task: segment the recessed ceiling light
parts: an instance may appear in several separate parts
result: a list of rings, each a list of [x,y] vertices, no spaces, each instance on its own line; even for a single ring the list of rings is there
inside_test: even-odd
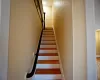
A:
[[[59,1],[57,1],[55,2],[54,3],[55,6],[60,6],[61,4],[61,2]]]
[[[55,1],[53,4],[56,6],[68,5],[70,5],[69,1]]]

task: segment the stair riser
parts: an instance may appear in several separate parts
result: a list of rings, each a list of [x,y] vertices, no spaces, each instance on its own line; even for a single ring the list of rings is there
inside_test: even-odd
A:
[[[53,37],[54,33],[43,33],[44,37],[46,35],[52,35]]]
[[[59,60],[59,57],[57,56],[40,56],[39,55],[38,60]]]
[[[44,29],[46,30],[42,30],[45,31],[53,31],[53,29]]]
[[[53,33],[43,33],[43,36],[51,35],[52,36],[55,34]]]
[[[56,42],[54,41],[41,41],[42,44],[56,44]]]
[[[50,32],[54,33],[53,30],[46,30],[44,31],[42,32]]]
[[[52,75],[51,74],[47,75],[48,74],[40,75],[35,74],[32,79],[33,80],[50,80],[61,79],[61,75],[60,74],[56,74]]]
[[[53,38],[42,38],[42,41],[55,41],[55,39]]]
[[[52,30],[47,30],[49,31],[43,31],[45,34],[47,32],[54,33]]]
[[[41,43],[41,45],[56,45],[56,43]]]
[[[43,31],[43,33],[55,33],[52,31]]]
[[[40,48],[56,48],[56,45],[40,45]]]
[[[57,50],[39,50],[39,53],[57,53]]]
[[[42,37],[42,39],[44,39],[53,40],[51,39],[55,40],[55,38],[53,37]]]
[[[60,68],[60,65],[58,64],[37,64],[37,67],[35,68],[42,69],[40,68],[45,69],[51,69],[56,68]]]
[[[56,37],[53,35],[42,35],[42,37]]]
[[[54,36],[54,34],[44,34],[41,36]]]
[[[44,36],[44,37],[41,38],[44,39],[46,38],[47,39],[54,39],[56,38],[51,36],[51,37]]]

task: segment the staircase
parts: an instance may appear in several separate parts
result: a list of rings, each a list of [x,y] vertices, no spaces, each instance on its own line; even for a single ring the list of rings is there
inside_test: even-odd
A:
[[[47,28],[44,30],[43,31],[42,39],[39,52],[38,60],[36,68],[35,74],[32,78],[32,80],[63,80],[61,74],[60,66],[59,62],[59,58],[56,44],[55,40],[55,36],[52,28]]]

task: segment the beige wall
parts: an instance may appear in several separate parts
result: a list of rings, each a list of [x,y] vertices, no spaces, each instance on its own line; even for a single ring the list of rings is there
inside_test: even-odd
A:
[[[85,20],[85,4],[84,0],[72,0],[72,3],[71,1],[59,0],[57,3],[57,0],[55,0],[55,6],[52,8],[54,8],[53,13],[54,13],[54,17],[53,21],[56,34],[57,40],[58,45],[61,57],[62,64],[64,71],[64,73],[66,80],[85,80],[87,79],[86,66],[87,66],[86,63],[87,63],[86,60],[86,28],[85,23],[86,25]]]
[[[11,6],[10,27],[9,45],[9,61],[8,76],[8,80],[24,80],[26,72],[28,72],[32,65],[31,63],[32,63],[33,56],[33,52],[36,53],[37,46],[41,30],[41,23],[38,15],[37,12],[34,2],[34,0],[11,0]]]
[[[96,31],[96,55],[100,55],[100,31]]]
[[[83,0],[72,0],[72,7],[73,19],[72,17],[73,21],[73,80],[86,80],[87,78],[87,71],[86,73],[87,69],[86,71],[87,66],[86,68],[87,64],[86,60],[87,62],[86,57],[86,30],[85,15],[85,1]]]
[[[45,6],[43,7],[45,14],[46,12],[45,19],[45,26],[48,27],[52,27],[52,6]]]
[[[57,39],[58,46],[60,54],[62,65],[64,73],[65,79],[66,80],[73,80],[73,39],[72,24],[72,4],[71,0],[67,1],[68,0],[58,0],[60,1],[54,0],[53,13],[54,18],[53,16],[53,22],[56,35]]]

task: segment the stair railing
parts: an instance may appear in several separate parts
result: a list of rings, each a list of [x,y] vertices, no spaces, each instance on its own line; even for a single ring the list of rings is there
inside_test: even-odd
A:
[[[34,56],[35,60],[34,58],[34,61],[31,72],[29,73],[27,73],[26,78],[30,78],[35,74],[37,62],[39,53],[40,46],[42,37],[43,29],[45,29],[45,13],[43,13],[41,8],[39,0],[34,0],[35,5],[39,16],[42,24],[42,31],[41,32],[39,41],[37,51],[35,55]]]
[[[42,0],[34,0],[35,5],[40,19],[44,30],[45,28],[45,24],[44,26],[45,22],[45,15],[43,11],[43,7],[44,6],[40,5],[40,1]]]
[[[38,57],[40,46],[42,37],[43,29],[42,29],[39,42],[38,45],[37,51],[34,57],[35,57],[34,63],[33,64],[32,71],[29,73],[27,73],[26,78],[30,78],[34,75],[36,68]]]
[[[44,25],[43,24],[44,28],[45,30],[45,15],[46,13],[44,11],[44,23],[43,21]]]

